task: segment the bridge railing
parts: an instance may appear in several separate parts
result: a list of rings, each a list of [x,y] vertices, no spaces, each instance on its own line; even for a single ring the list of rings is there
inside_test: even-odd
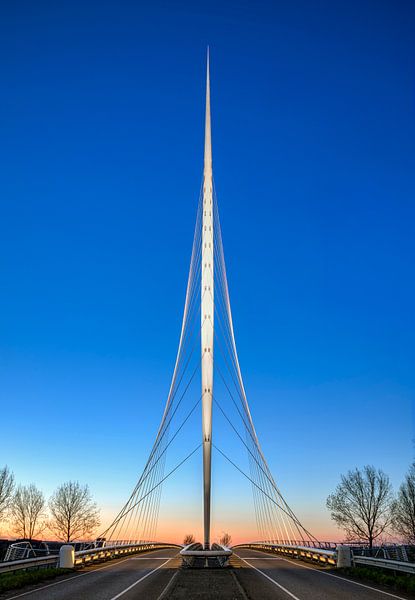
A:
[[[152,550],[175,547],[181,548],[181,546],[174,544],[151,542],[144,543],[124,543],[105,546],[98,548],[91,548],[87,550],[80,551],[75,553],[75,566],[88,564],[92,562],[116,558],[130,554]]]
[[[247,548],[257,550],[259,550],[281,554],[289,558],[298,558],[307,559],[329,565],[337,565],[337,553],[335,549],[309,547],[305,545],[285,544],[250,543],[233,546],[233,550],[237,548]]]
[[[361,566],[391,570],[397,572],[407,573],[415,575],[415,563],[411,562],[374,557],[354,555],[352,546],[344,545],[337,545],[336,549],[316,548],[302,545],[286,544],[272,544],[257,542],[254,543],[242,544],[235,545],[232,549],[245,548],[280,554],[289,558],[293,558],[309,560],[330,566],[331,565],[339,568],[348,567]]]
[[[75,552],[72,546],[68,545],[62,546],[59,555],[54,555],[3,562],[0,562],[0,574],[10,572],[25,570],[34,570],[48,568],[73,568],[80,567],[104,560],[109,560],[136,553],[166,548],[183,548],[180,545],[160,542],[153,542],[125,543],[124,543],[92,548]]]
[[[318,548],[331,550],[335,550],[339,542],[325,541],[292,540],[275,539],[273,540],[265,540],[253,541],[249,542],[251,545],[258,544],[276,545],[285,546],[306,547],[315,549]]]

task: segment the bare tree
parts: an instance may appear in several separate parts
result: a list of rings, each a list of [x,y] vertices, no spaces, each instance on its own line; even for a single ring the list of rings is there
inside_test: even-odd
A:
[[[223,532],[223,534],[221,538],[220,539],[220,544],[224,546],[229,547],[232,541],[232,538],[230,534],[226,532]]]
[[[91,535],[95,529],[100,524],[99,511],[96,504],[92,500],[88,485],[82,485],[78,482],[69,481],[59,486],[49,501],[49,506],[52,518],[50,525],[51,528],[59,539],[66,542],[71,542],[77,539],[84,538]]]
[[[33,483],[27,486],[18,486],[15,492],[12,503],[11,508],[12,527],[17,536],[31,540],[39,536],[44,531],[47,526],[47,515],[45,507],[45,499],[41,490],[37,489]]]
[[[193,534],[186,534],[184,538],[183,543],[185,546],[190,544],[195,543],[195,538]]]
[[[7,465],[0,470],[0,522],[5,519],[9,510],[13,496],[14,488],[14,476]]]
[[[390,481],[387,475],[380,470],[376,470],[373,466],[365,466],[362,471],[356,469],[341,476],[341,481],[334,493],[327,498],[327,506],[331,513],[332,519],[336,522],[337,526],[345,531],[348,540],[365,540],[372,549],[373,542],[387,530],[391,523],[392,494]]]
[[[415,542],[415,462],[411,467],[399,489],[398,496],[393,505],[393,524],[395,531],[403,537],[407,543],[414,544]]]

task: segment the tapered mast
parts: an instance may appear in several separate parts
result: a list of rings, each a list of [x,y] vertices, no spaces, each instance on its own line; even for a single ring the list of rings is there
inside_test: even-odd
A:
[[[203,471],[204,493],[203,499],[204,511],[204,549],[210,549],[211,491],[211,458],[212,436],[212,410],[213,376],[214,324],[214,248],[213,211],[213,188],[212,165],[211,132],[210,94],[209,51],[208,49],[207,60],[206,92],[205,133],[204,160],[203,199],[202,234],[201,321],[201,329],[202,417],[203,455]]]

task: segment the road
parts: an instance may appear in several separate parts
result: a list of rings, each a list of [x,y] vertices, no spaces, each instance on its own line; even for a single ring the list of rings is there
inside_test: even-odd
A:
[[[375,585],[352,581],[337,575],[331,570],[320,569],[308,563],[283,558],[253,550],[237,549],[232,559],[232,568],[215,570],[201,569],[179,569],[181,562],[176,548],[145,553],[90,567],[46,584],[40,584],[35,587],[0,595],[1,600],[21,599],[26,600],[168,600],[253,600],[381,600],[409,600],[412,596]]]
[[[138,598],[142,598],[146,600],[158,600],[174,574],[178,572],[178,567],[181,563],[177,549],[163,549],[108,562],[81,571],[48,584],[40,584],[31,590],[9,593],[1,597],[9,600],[18,598],[24,600],[119,600],[132,600]]]
[[[365,584],[346,579],[324,569],[319,569],[308,563],[297,560],[291,560],[257,551],[241,549],[234,552],[239,561],[237,576],[248,597],[260,600],[286,600],[290,599],[295,600],[388,600],[392,598],[406,600],[413,597],[384,588],[380,589],[376,584]],[[262,581],[260,588],[258,578]],[[255,571],[256,577],[252,576]]]

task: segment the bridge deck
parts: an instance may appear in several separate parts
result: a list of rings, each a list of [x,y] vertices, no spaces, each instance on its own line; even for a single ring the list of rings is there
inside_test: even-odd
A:
[[[23,599],[30,600],[183,600],[296,600],[387,600],[391,598],[409,600],[412,596],[375,585],[366,585],[338,577],[333,570],[320,569],[306,563],[273,556],[258,551],[238,549],[232,559],[231,569],[180,569],[181,561],[177,549],[155,551],[105,563],[60,578],[48,584],[0,595],[1,600]]]

